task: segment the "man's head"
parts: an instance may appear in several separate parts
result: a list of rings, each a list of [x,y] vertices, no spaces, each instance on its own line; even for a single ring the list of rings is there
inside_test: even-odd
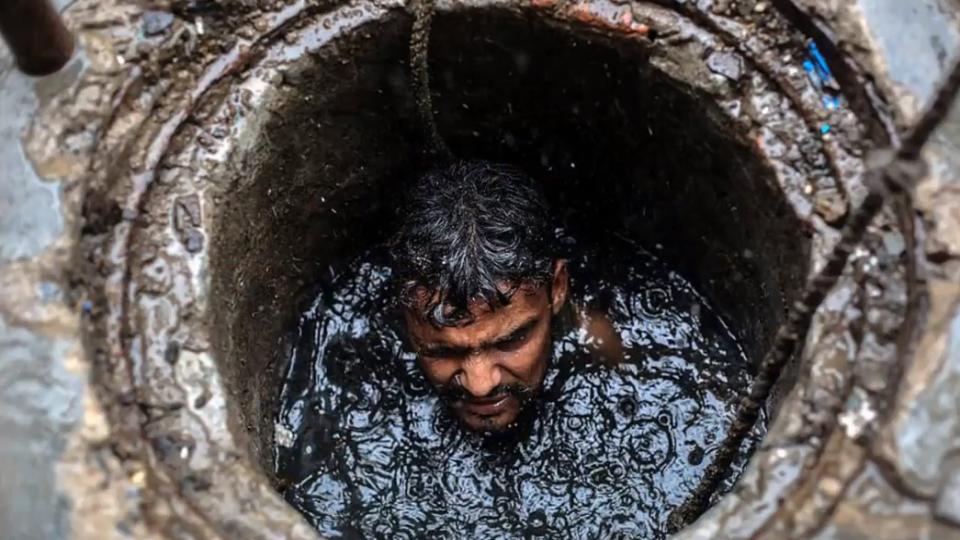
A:
[[[551,348],[551,318],[562,308],[567,292],[566,264],[557,258],[547,203],[533,181],[513,167],[482,162],[463,162],[423,176],[412,190],[401,226],[391,245],[396,272],[403,283],[402,298],[409,335],[425,376],[435,385],[460,419],[472,428],[488,431],[503,430],[516,420],[526,400],[541,388]]]

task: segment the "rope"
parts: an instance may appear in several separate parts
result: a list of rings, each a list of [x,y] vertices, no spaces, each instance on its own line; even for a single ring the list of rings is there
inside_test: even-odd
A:
[[[840,239],[834,247],[822,269],[807,282],[801,299],[792,306],[786,322],[779,328],[773,345],[763,359],[750,393],[742,399],[736,420],[699,483],[687,500],[670,515],[669,524],[673,533],[697,518],[707,509],[710,500],[731,465],[736,459],[745,438],[753,428],[762,406],[766,401],[784,366],[795,353],[799,344],[806,340],[815,312],[841,276],[852,252],[861,243],[868,226],[881,210],[888,197],[913,188],[926,175],[926,168],[920,160],[920,151],[946,116],[960,89],[960,61],[957,61],[939,87],[935,97],[903,141],[898,150],[884,149],[873,153],[868,161],[864,180],[869,191],[862,203],[857,207],[842,230]]]
[[[440,134],[435,120],[429,82],[428,63],[429,38],[431,26],[436,13],[436,0],[412,0],[411,9],[414,18],[410,44],[410,54],[412,81],[415,101],[419,118],[426,140],[426,151],[435,157],[448,162],[453,161],[453,155]]]

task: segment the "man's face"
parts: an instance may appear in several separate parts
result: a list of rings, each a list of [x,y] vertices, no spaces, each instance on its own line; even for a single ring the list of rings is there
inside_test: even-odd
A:
[[[427,299],[425,292],[419,305],[406,310],[406,321],[412,344],[418,355],[419,364],[428,380],[438,389],[458,417],[469,427],[483,431],[500,431],[510,426],[518,418],[525,400],[540,388],[545,374],[551,347],[551,319],[562,307],[566,299],[568,282],[565,261],[557,261],[551,287],[521,287],[513,296],[510,303],[493,311],[486,303],[479,302],[469,307],[472,320],[462,326],[437,328],[421,315]],[[503,283],[502,290],[509,290],[509,284]]]

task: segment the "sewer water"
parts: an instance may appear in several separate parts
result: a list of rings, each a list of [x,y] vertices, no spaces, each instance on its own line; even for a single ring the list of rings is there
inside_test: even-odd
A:
[[[693,489],[730,425],[737,401],[751,381],[747,358],[731,332],[693,287],[651,254],[613,237],[606,249],[568,238],[571,299],[606,315],[623,341],[623,358],[615,364],[593,358],[587,335],[575,325],[555,324],[552,360],[541,392],[530,412],[507,435],[487,436],[462,429],[417,368],[416,359],[404,341],[402,319],[392,297],[391,271],[377,249],[346,265],[325,284],[295,330],[295,344],[282,387],[276,427],[276,471],[284,497],[326,537],[351,539],[480,538],[660,539],[667,536],[666,517]],[[720,491],[727,491],[742,471],[746,459],[764,433],[765,418],[757,424]]]

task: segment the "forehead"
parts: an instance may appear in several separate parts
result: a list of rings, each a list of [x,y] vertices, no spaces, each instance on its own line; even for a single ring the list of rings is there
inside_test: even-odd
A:
[[[415,303],[406,310],[406,318],[410,330],[418,340],[460,347],[473,347],[509,333],[525,323],[549,309],[549,300],[546,288],[522,287],[515,291],[508,304],[499,306],[495,310],[486,302],[478,301],[471,304],[468,309],[471,316],[468,323],[454,327],[437,327],[424,318],[424,312],[428,297],[425,290],[416,292]],[[436,300],[435,294],[431,299]]]

